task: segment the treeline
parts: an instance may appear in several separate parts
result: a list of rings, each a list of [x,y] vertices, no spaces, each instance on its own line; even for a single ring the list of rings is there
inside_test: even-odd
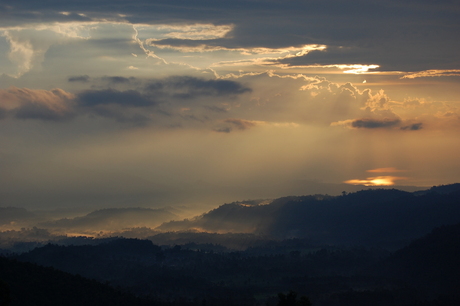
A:
[[[315,305],[357,306],[362,305],[393,305],[410,306],[439,301],[458,301],[457,290],[460,286],[458,277],[460,263],[458,257],[460,245],[460,224],[436,229],[430,234],[391,255],[384,249],[357,247],[316,247],[300,239],[285,240],[241,252],[220,252],[188,249],[184,246],[160,247],[147,240],[129,239],[118,239],[97,245],[77,246],[59,246],[50,244],[15,257],[17,261],[32,262],[89,278],[119,289],[117,295],[127,291],[144,300],[135,303],[141,303],[146,300],[163,305],[251,305],[264,304],[275,306],[280,302],[279,293],[294,291],[299,297],[304,296]],[[40,269],[31,265],[28,269]],[[0,276],[5,283],[11,282]],[[105,291],[97,289],[100,294]],[[81,286],[69,284],[65,286]]]

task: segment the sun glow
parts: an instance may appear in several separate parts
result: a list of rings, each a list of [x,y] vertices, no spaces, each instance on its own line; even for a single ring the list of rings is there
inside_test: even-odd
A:
[[[364,65],[357,64],[353,65],[341,65],[342,67],[339,66],[339,68],[346,69],[350,69],[348,70],[343,71],[343,73],[354,74],[358,74],[369,73],[370,68],[371,69],[375,69],[381,67],[378,65]]]
[[[405,172],[408,170],[401,170],[394,167],[387,167],[385,168],[380,168],[368,170],[365,172],[374,173],[388,173],[401,172]]]
[[[378,176],[376,177],[369,177],[363,180],[357,179],[350,180],[344,181],[344,183],[349,184],[355,185],[374,186],[390,186],[394,185],[396,180],[403,180],[408,179],[404,177],[388,176]]]

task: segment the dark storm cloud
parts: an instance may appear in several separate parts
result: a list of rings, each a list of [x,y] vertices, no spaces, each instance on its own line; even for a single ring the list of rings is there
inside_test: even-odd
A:
[[[369,129],[384,128],[390,128],[396,126],[400,124],[400,120],[398,119],[385,119],[381,120],[375,119],[355,119],[350,125],[354,128],[365,128]]]
[[[102,80],[112,84],[128,84],[136,81],[136,78],[132,77],[126,78],[128,77],[116,76],[104,76],[106,77],[102,77]]]
[[[230,133],[232,130],[232,128],[228,127],[222,127],[224,128],[220,128],[214,129],[215,132],[226,133]]]
[[[82,92],[77,95],[77,101],[80,106],[91,107],[101,105],[118,105],[128,107],[145,107],[155,105],[156,103],[153,99],[140,93],[140,92],[134,90],[120,91],[112,89],[105,89],[103,90],[90,90]]]
[[[313,51],[303,56],[284,59],[279,60],[279,63],[290,66],[309,65],[329,65],[352,64],[372,65],[375,64],[381,66],[375,70],[384,71],[417,71],[435,69],[445,69],[460,68],[460,66],[457,62],[458,55],[450,48],[458,48],[460,45],[456,42],[449,42],[433,37],[433,39],[428,47],[426,46],[427,42],[422,40],[410,42],[408,46],[401,40],[388,41],[383,45],[379,45],[375,47],[359,46],[350,48],[330,47],[323,51]],[[407,42],[412,41],[409,38]],[[434,46],[439,46],[439,49]]]
[[[170,77],[163,80],[158,80],[150,81],[145,87],[148,92],[158,93],[159,92],[170,92],[173,97],[181,99],[191,99],[203,96],[233,96],[249,92],[251,92],[250,88],[244,86],[240,83],[228,80],[222,80],[204,79],[187,76],[173,76],[175,77]]]
[[[77,94],[78,105],[88,107],[102,105],[118,105],[128,107],[148,107],[156,105],[160,103],[169,102],[176,100],[186,100],[209,96],[221,97],[226,96],[231,97],[249,92],[252,90],[236,81],[207,79],[199,78],[188,76],[175,76],[162,79],[158,79],[143,81],[137,79],[133,77],[110,76],[106,76],[99,79],[109,85],[128,85],[131,89],[122,91],[112,88],[108,88],[93,90],[87,90]],[[208,106],[211,111],[218,112],[225,112],[225,109],[212,106]]]
[[[98,117],[109,118],[121,123],[127,123],[131,125],[141,126],[145,125],[157,118],[156,122],[164,122],[166,116],[171,118],[167,122],[178,121],[176,122],[195,121],[204,124],[212,119],[205,113],[211,113],[217,116],[221,113],[226,113],[226,110],[221,107],[213,105],[213,101],[204,100],[198,98],[211,97],[224,97],[233,99],[238,95],[251,91],[251,89],[235,81],[206,79],[186,76],[178,76],[161,79],[155,79],[143,80],[132,77],[110,76],[92,79],[92,86],[97,89],[86,90],[76,94],[75,100],[76,106],[76,111],[81,114],[91,114]],[[239,129],[249,128],[250,122],[235,122],[228,123]],[[190,101],[191,105],[184,106],[185,101]],[[191,108],[197,110],[192,112]]]
[[[162,79],[146,80],[138,79],[133,77],[107,76],[100,78],[90,78],[84,75],[68,77],[70,82],[86,82],[92,88],[73,94],[60,89],[45,90],[11,87],[7,89],[0,89],[0,118],[29,119],[45,121],[66,121],[78,116],[90,114],[94,118],[100,117],[113,119],[119,122],[133,124],[137,126],[145,125],[155,118],[160,118],[161,124],[178,124],[182,121],[196,121],[204,124],[211,121],[213,116],[218,116],[227,112],[222,106],[220,97],[234,99],[237,95],[252,91],[236,81],[206,79],[191,77],[170,77]],[[240,129],[244,126],[235,122],[228,122]],[[213,99],[203,99],[203,97],[212,97]],[[171,119],[165,120],[165,116]],[[187,101],[191,102],[187,106]]]
[[[83,91],[76,95],[76,101],[78,106],[77,110],[82,114],[88,113],[98,117],[100,117],[112,119],[120,123],[137,126],[144,126],[152,121],[152,112],[156,112],[150,109],[158,104],[152,97],[135,90],[131,90],[121,91],[109,88],[110,89],[92,90]]]
[[[93,18],[121,19],[120,14],[128,21],[134,23],[151,23],[162,24],[195,23],[232,24],[234,29],[227,38],[218,42],[223,45],[246,48],[255,47],[270,47],[274,48],[312,44],[324,44],[330,46],[329,52],[315,52],[300,58],[285,60],[286,63],[298,64],[370,63],[380,65],[382,70],[397,70],[414,71],[434,69],[460,68],[457,51],[460,47],[458,36],[460,29],[459,7],[456,2],[447,0],[435,1],[424,0],[416,1],[385,0],[369,1],[360,0],[348,1],[337,0],[287,1],[276,0],[260,1],[243,0],[227,1],[209,1],[205,0],[189,1],[181,0],[172,2],[164,0],[153,1],[137,0],[128,2],[119,0],[101,0],[89,2],[59,1],[7,0],[4,6],[2,19],[0,25],[36,22],[86,19]],[[194,44],[190,41],[172,41],[168,43],[179,43]],[[65,16],[59,12],[71,12]]]
[[[68,82],[81,82],[85,83],[89,81],[90,79],[91,78],[87,75],[83,75],[79,76],[72,76],[68,78]]]
[[[416,124],[412,124],[405,126],[404,126],[399,129],[404,130],[413,130],[411,131],[419,130],[423,128],[423,123],[414,123]]]
[[[12,112],[14,117],[18,119],[33,119],[47,121],[62,121],[70,119],[74,117],[74,113],[71,111],[61,112],[63,111],[58,111],[47,106],[48,105],[33,103],[24,103],[21,107],[17,108]]]

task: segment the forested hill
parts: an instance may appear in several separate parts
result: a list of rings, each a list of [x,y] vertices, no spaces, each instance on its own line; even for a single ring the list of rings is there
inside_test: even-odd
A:
[[[92,246],[66,246],[48,245],[17,256],[17,260],[33,262],[90,278],[128,290],[136,295],[154,299],[171,306],[179,305],[184,306],[235,306],[278,305],[276,297],[280,292],[294,291],[310,298],[314,306],[370,306],[390,305],[401,306],[448,306],[459,305],[458,288],[460,229],[460,224],[438,228],[428,235],[415,241],[410,245],[392,254],[377,248],[345,247],[314,247],[300,239],[294,239],[269,243],[258,248],[239,252],[216,252],[199,250],[195,251],[180,246],[168,247],[159,247],[146,240],[128,239],[119,239]],[[31,276],[20,274],[29,287],[29,281],[37,278],[34,271],[37,267],[32,265],[24,270],[31,270]],[[39,276],[46,286],[56,286],[47,281],[47,276]],[[4,279],[0,268],[0,278],[12,285],[11,279]],[[77,292],[80,285],[67,282],[68,286],[75,286]],[[42,290],[40,284],[31,290]],[[62,295],[44,290],[50,294]],[[112,305],[102,303],[98,305]]]
[[[458,293],[458,288],[460,288],[460,261],[459,257],[460,253],[460,223],[455,225],[443,226],[435,229],[429,234],[421,238],[414,241],[409,245],[397,251],[391,256],[377,266],[373,271],[374,274],[379,274],[383,276],[401,279],[406,281],[412,285],[420,287],[430,283],[430,290],[445,294]]]
[[[410,193],[394,189],[385,189],[365,190],[336,197],[319,195],[280,198],[269,203],[260,201],[238,202],[223,205],[207,213],[192,220],[176,221],[163,224],[157,229],[165,231],[181,231],[194,230],[223,233],[227,232],[254,233],[279,239],[292,238],[308,238],[320,243],[335,244],[373,245],[398,247],[426,234],[436,227],[460,222],[460,184],[435,187],[423,192]]]

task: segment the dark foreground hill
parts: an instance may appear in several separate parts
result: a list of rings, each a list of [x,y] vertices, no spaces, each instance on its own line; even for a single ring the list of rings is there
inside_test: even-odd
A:
[[[397,251],[391,256],[377,267],[374,271],[384,276],[401,279],[414,286],[425,287],[424,290],[430,291],[434,291],[445,294],[459,293],[460,283],[460,223],[455,225],[443,226],[435,229],[429,234],[421,238],[416,240],[409,245]]]
[[[172,305],[226,305],[251,306],[263,304],[275,306],[278,293],[292,290],[301,295],[308,296],[315,306],[388,306],[449,306],[460,305],[460,299],[458,295],[460,268],[460,224],[437,228],[430,234],[391,254],[381,249],[348,247],[327,247],[319,248],[302,239],[275,241],[239,252],[218,252],[186,249],[180,246],[161,248],[147,240],[129,239],[118,239],[92,246],[66,246],[48,245],[17,256],[18,260],[37,263],[98,280],[128,290],[134,294]]]
[[[23,306],[60,306],[64,305],[69,306],[79,306],[83,305],[88,306],[116,305],[123,306],[136,306],[159,305],[154,302],[139,299],[130,294],[119,291],[95,281],[87,279],[77,275],[73,275],[50,268],[41,267],[31,263],[21,262],[3,257],[0,257],[0,305]]]
[[[353,290],[333,294],[334,298],[342,306],[373,305],[449,306],[460,306],[460,224],[438,227],[429,234],[414,241],[409,245],[397,251],[387,258],[370,267],[366,268],[364,274],[387,285],[373,290]]]

